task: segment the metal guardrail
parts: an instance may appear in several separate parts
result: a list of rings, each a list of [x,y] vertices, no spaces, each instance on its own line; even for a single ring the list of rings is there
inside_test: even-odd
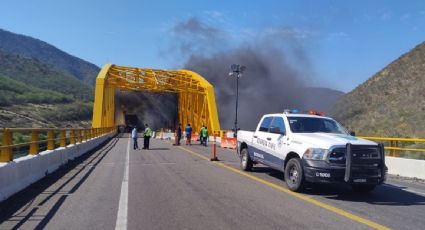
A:
[[[31,129],[23,128],[6,128],[0,129],[0,137],[1,141],[0,150],[0,162],[7,162],[12,161],[15,153],[15,150],[21,148],[28,148],[28,155],[37,155],[40,151],[41,147],[45,148],[48,150],[52,150],[58,147],[65,147],[69,144],[77,144],[113,131],[117,129],[114,127],[109,127],[107,128],[72,129],[55,129],[51,128],[39,129],[35,128]],[[20,135],[21,140],[16,139],[17,135]],[[21,141],[25,139],[30,141]]]
[[[116,127],[110,127],[106,128],[73,129],[55,129],[51,128],[39,129],[35,128],[31,129],[23,128],[6,128],[0,129],[0,162],[7,162],[12,161],[16,149],[29,147],[28,154],[35,155],[40,152],[40,146],[42,146],[48,150],[52,150],[58,147],[65,147],[69,144],[74,144],[81,143],[90,139],[116,130]],[[403,138],[381,137],[359,136],[357,137],[367,139],[369,140],[383,142],[385,146],[385,149],[389,151],[389,156],[402,157],[400,153],[402,151],[409,151],[421,153],[425,156],[425,148],[405,147],[406,143],[424,143],[425,147],[425,138]],[[20,142],[14,138],[15,133],[26,137],[26,139],[30,139],[30,141]],[[225,133],[221,131],[215,134],[221,136]]]
[[[424,155],[425,157],[425,147],[423,148],[409,147],[405,147],[406,144],[425,143],[425,139],[423,138],[402,138],[382,137],[358,136],[360,137],[358,138],[362,138],[374,141],[384,142],[385,150],[389,150],[389,156],[400,157],[400,151],[408,151],[417,152]]]

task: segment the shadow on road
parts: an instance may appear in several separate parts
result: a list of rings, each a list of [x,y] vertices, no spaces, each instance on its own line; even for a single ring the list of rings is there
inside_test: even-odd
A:
[[[412,192],[408,191],[406,187],[400,187],[393,185],[383,185],[377,186],[375,190],[368,194],[360,194],[353,191],[349,185],[341,183],[342,184],[308,184],[307,187],[303,193],[314,196],[319,196],[327,199],[357,202],[365,202],[370,204],[383,205],[403,206],[416,205],[425,205],[425,197]],[[251,174],[255,174],[267,180],[264,176],[265,175],[272,177],[279,180],[279,185],[286,187],[283,172],[259,164],[253,167]],[[218,155],[220,161],[227,164],[239,163],[239,159],[235,159],[234,156],[231,156],[224,152]],[[210,156],[211,149],[198,145],[194,145],[190,147],[194,149],[199,153],[203,154],[205,156]],[[233,154],[231,151],[229,154]],[[236,168],[233,164],[232,166]]]
[[[106,141],[106,144],[102,144],[91,151],[71,161],[57,170],[31,185],[27,188],[4,201],[0,205],[0,224],[12,218],[18,223],[11,229],[18,229],[32,217],[40,207],[50,200],[56,195],[61,195],[45,216],[37,215],[37,221],[40,221],[34,229],[43,229],[53,217],[68,196],[75,192],[84,182],[102,160],[116,144],[121,136],[120,135],[110,140]],[[80,175],[86,168],[89,168],[73,187],[68,191],[63,191],[64,187]],[[48,188],[56,183],[68,174],[71,174],[69,178],[53,191],[45,192]],[[36,197],[43,193],[47,193],[50,194],[41,201],[36,204],[35,205]],[[27,212],[31,207],[31,210],[26,215],[22,213]],[[77,171],[74,173],[71,171]],[[20,209],[21,211],[17,213]]]
[[[283,172],[267,167],[253,167],[252,172],[255,173],[264,173],[268,175],[278,179],[283,181],[284,183],[284,176]]]
[[[315,186],[315,195],[320,195],[324,197],[329,199],[346,201],[359,202],[365,202],[371,204],[381,205],[398,206],[425,205],[425,197],[406,190],[405,191],[406,187],[399,187],[393,185],[389,186],[385,184],[376,187],[371,193],[367,194],[360,194],[353,192],[349,186],[337,186],[335,185],[331,186],[321,185]]]
[[[304,194],[319,196],[329,199],[336,200],[356,202],[365,202],[371,204],[383,205],[402,206],[421,205],[425,205],[425,197],[406,190],[408,187],[401,187],[393,185],[388,185],[386,184],[377,186],[370,194],[360,194],[353,191],[349,185],[341,183],[342,184],[308,184],[304,192]],[[268,167],[254,167],[252,171],[254,173],[263,173],[273,177],[282,181],[282,185],[286,187],[283,173]]]

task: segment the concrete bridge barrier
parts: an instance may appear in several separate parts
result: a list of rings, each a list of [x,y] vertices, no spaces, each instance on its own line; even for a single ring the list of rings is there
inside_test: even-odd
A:
[[[393,175],[397,175],[405,177],[422,179],[425,180],[425,160],[407,159],[406,158],[394,157],[387,156],[386,159],[386,164],[388,168],[388,173]]]
[[[101,136],[90,139],[77,144],[71,144],[65,147],[62,147],[52,150],[43,151],[36,155],[29,155],[21,157],[9,162],[0,163],[0,202],[6,199],[16,193],[24,189],[33,183],[39,180],[58,169],[61,166],[67,164],[69,160],[72,160],[90,151],[106,141],[116,134],[113,133],[108,133]]]

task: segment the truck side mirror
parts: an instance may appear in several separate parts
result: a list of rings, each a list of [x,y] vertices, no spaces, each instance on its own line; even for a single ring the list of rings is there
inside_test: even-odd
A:
[[[355,131],[349,131],[349,133],[351,136],[355,136],[356,135]]]
[[[281,131],[279,127],[270,127],[270,128],[269,132],[272,133],[278,134],[285,135],[285,132],[283,131]]]

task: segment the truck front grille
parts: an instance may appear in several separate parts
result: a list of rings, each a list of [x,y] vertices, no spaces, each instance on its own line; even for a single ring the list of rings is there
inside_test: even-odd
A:
[[[358,164],[358,163],[362,164],[375,163],[377,159],[378,161],[380,158],[379,148],[374,146],[360,146],[352,145],[351,149],[352,155],[352,159],[354,164]],[[334,148],[329,155],[329,163],[334,164],[344,165],[346,162],[346,148]]]

